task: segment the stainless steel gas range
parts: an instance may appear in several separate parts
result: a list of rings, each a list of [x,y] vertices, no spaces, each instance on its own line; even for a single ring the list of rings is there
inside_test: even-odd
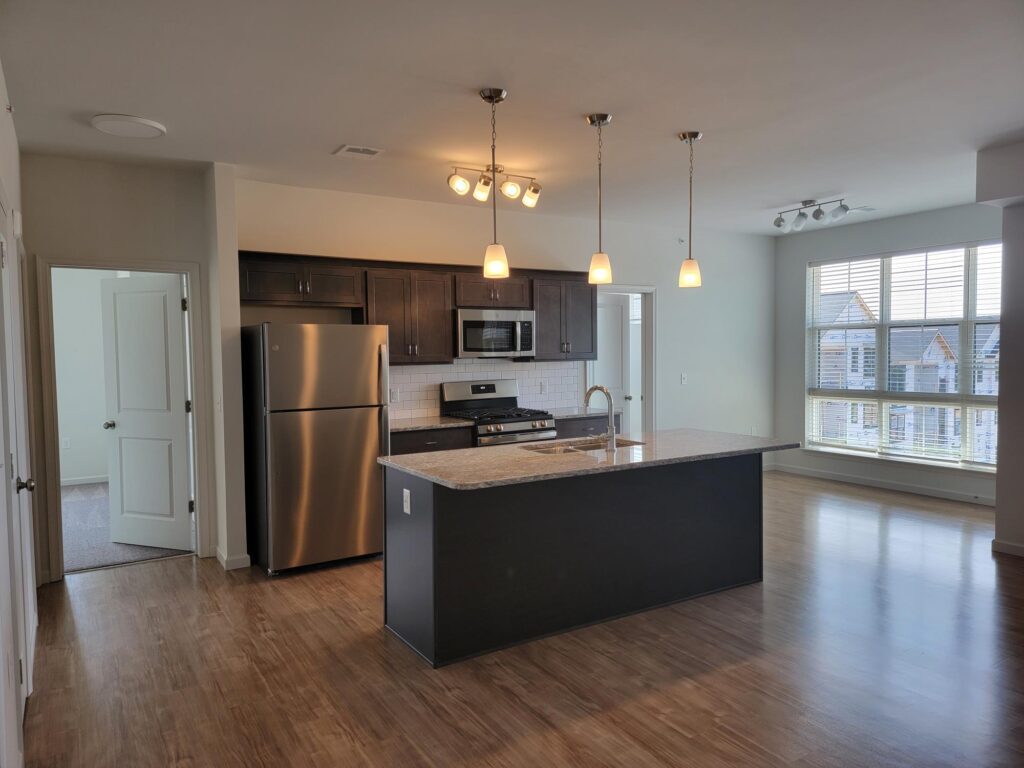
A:
[[[477,446],[555,439],[557,435],[554,418],[549,412],[518,407],[518,381],[509,380],[450,382],[441,384],[441,415],[473,420],[474,424],[474,439]]]

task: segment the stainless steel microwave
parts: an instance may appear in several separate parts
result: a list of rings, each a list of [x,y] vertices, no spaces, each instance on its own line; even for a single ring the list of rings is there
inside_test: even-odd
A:
[[[458,358],[530,358],[535,356],[535,311],[529,310],[474,309],[459,309],[457,313]]]

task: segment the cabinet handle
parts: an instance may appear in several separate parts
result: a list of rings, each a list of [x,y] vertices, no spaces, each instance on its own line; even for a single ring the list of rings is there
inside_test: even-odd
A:
[[[298,282],[298,291],[300,295],[304,293],[303,282],[301,279]]]
[[[567,342],[567,351],[570,355],[572,352],[572,347],[571,342]]]
[[[311,294],[311,283],[309,279],[307,279],[305,284],[306,286],[306,293],[307,295]]]
[[[436,441],[427,441],[426,440],[425,445],[430,446],[437,445],[438,441],[434,440]]]
[[[414,345],[414,355],[417,356],[419,355],[418,343]]]
[[[495,287],[497,288],[494,289],[495,295],[495,301],[500,301],[500,288]]]

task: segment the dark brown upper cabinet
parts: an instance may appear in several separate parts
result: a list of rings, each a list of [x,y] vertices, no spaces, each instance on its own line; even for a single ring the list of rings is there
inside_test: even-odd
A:
[[[536,360],[597,360],[596,314],[597,310],[596,287],[579,280],[561,280],[537,278],[533,281],[534,308],[536,315]]]
[[[454,359],[453,350],[452,273],[398,269],[369,269],[366,274],[367,323],[372,324],[385,324],[389,326],[389,350],[391,363],[448,363]]]
[[[294,258],[268,259],[242,256],[239,263],[240,285],[240,300],[265,303],[314,304],[329,306],[360,307],[364,306],[364,269],[360,267],[332,264],[330,260],[321,260]]]
[[[294,303],[302,301],[304,293],[305,267],[302,261],[295,259],[285,259],[275,260],[242,258],[239,265],[240,289],[240,297],[241,301]]]
[[[457,307],[526,309],[530,308],[530,280],[526,277],[511,277],[503,279],[490,279],[478,274],[458,273],[455,276],[455,303]]]

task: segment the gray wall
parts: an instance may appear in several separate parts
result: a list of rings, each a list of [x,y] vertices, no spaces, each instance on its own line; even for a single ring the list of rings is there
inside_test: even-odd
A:
[[[778,437],[803,441],[805,434],[805,409],[806,267],[811,262],[1000,238],[1002,229],[999,209],[983,205],[968,205],[789,235],[776,240],[775,311],[774,434]],[[796,450],[772,455],[769,461],[778,468],[810,475],[993,504],[995,497],[995,475],[958,469],[928,467],[865,457],[848,457],[805,450]]]

